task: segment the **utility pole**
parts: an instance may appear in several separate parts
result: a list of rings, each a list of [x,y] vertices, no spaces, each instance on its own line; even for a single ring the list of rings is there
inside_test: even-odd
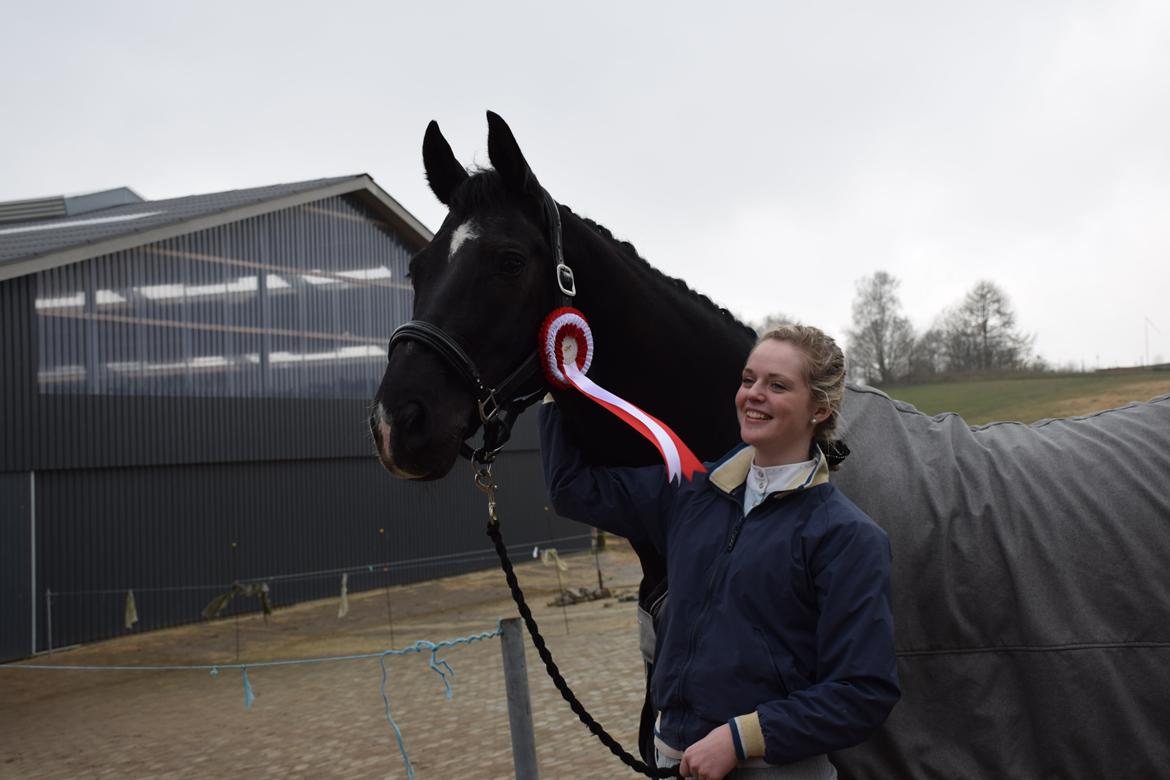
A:
[[[1149,328],[1153,327],[1156,332],[1160,334],[1160,331],[1148,317],[1144,317],[1145,331],[1145,366],[1150,367],[1149,340]]]

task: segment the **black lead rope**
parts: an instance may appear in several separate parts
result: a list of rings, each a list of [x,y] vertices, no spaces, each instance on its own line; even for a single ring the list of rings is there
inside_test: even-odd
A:
[[[487,532],[494,544],[513,598],[524,621],[533,643],[545,666],[549,676],[558,690],[582,723],[617,757],[633,770],[652,778],[681,777],[677,768],[653,768],[633,756],[593,718],[577,698],[566,682],[546,645],[519,585],[496,522],[488,522]]]
[[[490,477],[490,467],[481,466],[476,473],[476,485],[487,494],[489,519],[487,526],[487,534],[494,544],[512,596],[537,651],[554,685],[579,719],[614,755],[633,770],[651,778],[681,778],[678,767],[665,768],[651,767],[633,756],[593,718],[571,690],[553,659],[520,587],[501,535],[495,508],[495,486]]]
[[[395,346],[405,340],[413,340],[431,349],[468,384],[476,398],[479,419],[484,429],[484,446],[475,451],[464,440],[460,450],[476,469],[475,484],[487,495],[489,519],[487,532],[493,541],[513,597],[533,642],[555,686],[581,721],[611,752],[632,769],[651,778],[680,777],[678,769],[650,767],[627,752],[587,711],[572,692],[552,658],[520,588],[501,536],[495,509],[495,486],[490,476],[491,465],[507,440],[516,417],[545,391],[542,382],[535,391],[524,392],[520,388],[541,372],[539,359],[535,351],[496,387],[489,386],[481,376],[474,362],[456,341],[437,325],[416,319],[399,326],[392,335],[387,350],[388,359]],[[549,242],[555,266],[554,277],[559,293],[560,306],[569,306],[576,295],[575,279],[572,270],[564,261],[562,229],[558,204],[542,189],[541,196]]]

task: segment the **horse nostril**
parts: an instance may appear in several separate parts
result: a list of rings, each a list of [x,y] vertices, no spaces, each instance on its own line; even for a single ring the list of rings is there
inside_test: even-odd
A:
[[[396,416],[398,427],[404,434],[417,434],[422,431],[425,425],[425,411],[420,403],[412,401],[403,405]]]

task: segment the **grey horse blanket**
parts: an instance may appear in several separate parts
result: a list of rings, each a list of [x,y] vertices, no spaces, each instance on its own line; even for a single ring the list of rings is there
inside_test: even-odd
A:
[[[853,451],[832,481],[889,532],[893,550],[894,613],[903,698],[882,731],[866,744],[832,756],[844,778],[1081,778],[1170,776],[1170,395],[1083,417],[1024,424],[1006,422],[971,428],[954,413],[930,417],[871,388],[850,386],[842,411],[842,436]]]

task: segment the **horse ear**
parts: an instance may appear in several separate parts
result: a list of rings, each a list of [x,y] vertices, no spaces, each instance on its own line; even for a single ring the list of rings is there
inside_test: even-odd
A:
[[[468,176],[466,169],[457,161],[449,144],[442,134],[437,123],[433,119],[428,125],[424,136],[423,149],[424,166],[430,187],[440,202],[449,206],[451,198],[455,190]]]
[[[487,111],[487,118],[489,127],[488,142],[489,158],[493,166],[500,175],[506,187],[518,194],[539,195],[541,187],[525,159],[511,130],[501,117],[491,111]]]

